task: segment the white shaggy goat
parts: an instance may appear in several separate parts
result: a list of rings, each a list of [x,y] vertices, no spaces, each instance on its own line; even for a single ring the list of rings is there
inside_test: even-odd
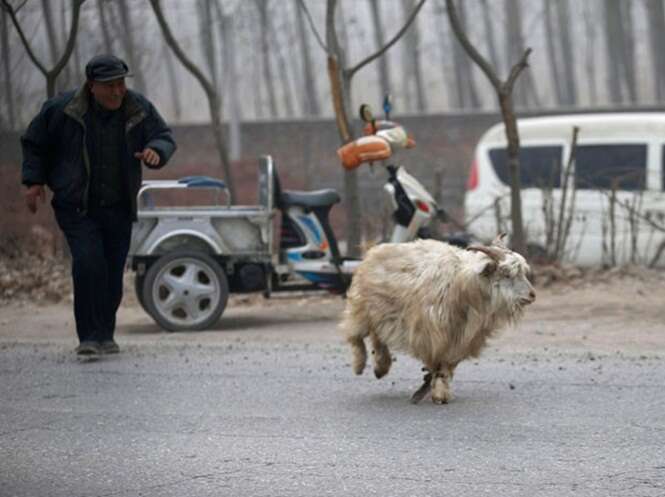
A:
[[[463,249],[434,240],[420,240],[409,243],[377,245],[370,250],[354,274],[342,322],[340,326],[353,350],[353,371],[360,375],[368,359],[364,338],[370,337],[374,351],[374,372],[378,379],[387,374],[392,362],[390,349],[407,352],[424,363],[424,383],[411,399],[417,403],[431,390],[434,403],[446,403],[453,398],[448,384],[458,363],[466,358],[478,356],[488,337],[507,323],[512,323],[522,316],[523,307],[535,301],[535,291],[528,279],[530,268],[522,256],[506,248],[503,242],[504,235],[500,235],[489,246],[473,245]]]

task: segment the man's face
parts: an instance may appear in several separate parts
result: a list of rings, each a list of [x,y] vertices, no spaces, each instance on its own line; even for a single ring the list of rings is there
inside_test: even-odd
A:
[[[96,101],[104,108],[110,110],[116,110],[121,106],[127,90],[124,77],[106,82],[90,81],[90,90]]]

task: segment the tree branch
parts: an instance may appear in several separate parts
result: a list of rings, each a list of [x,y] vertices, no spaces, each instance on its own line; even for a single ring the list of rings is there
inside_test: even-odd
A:
[[[523,70],[528,67],[528,62],[527,60],[532,50],[531,48],[527,48],[524,53],[520,59],[511,69],[510,75],[504,85],[504,89],[509,93],[512,92],[512,89],[517,78],[522,71]]]
[[[85,0],[74,0],[72,9],[72,17],[69,35],[66,47],[64,52],[60,59],[49,73],[57,75],[64,68],[68,61],[74,48],[78,31],[78,26],[80,15],[80,9]]]
[[[374,53],[364,59],[354,66],[344,70],[348,77],[352,76],[360,69],[382,55],[393,45],[399,40],[408,29],[414,20],[416,16],[424,4],[426,0],[420,0],[418,4],[414,8],[406,22],[403,26],[390,41],[387,42],[384,46]]]
[[[314,23],[308,8],[307,7],[304,2],[304,0],[298,0],[299,7],[303,10],[306,16],[312,30],[315,36],[317,41],[319,44],[327,54],[330,54],[329,50],[320,35]]]
[[[204,88],[207,94],[211,95],[216,93],[211,83],[207,78],[191,60],[187,56],[182,49],[175,38],[165,18],[160,4],[160,0],[149,0],[152,7],[167,44],[171,49],[179,60],[188,71],[194,75]]]
[[[481,69],[486,75],[498,93],[502,88],[502,84],[494,70],[489,63],[476,49],[470,42],[466,34],[462,28],[453,0],[446,0],[446,6],[451,27],[455,33],[457,38],[472,59]]]
[[[37,58],[32,49],[16,17],[16,12],[7,0],[0,0],[4,9],[8,13],[13,24],[16,29],[29,57],[33,63],[45,77],[48,75],[48,70],[44,66]]]

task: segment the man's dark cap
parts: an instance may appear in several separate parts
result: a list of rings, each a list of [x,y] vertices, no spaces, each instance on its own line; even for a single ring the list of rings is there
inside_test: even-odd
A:
[[[90,60],[85,68],[86,78],[90,81],[104,82],[126,77],[132,76],[126,63],[118,57],[111,55],[97,55]]]

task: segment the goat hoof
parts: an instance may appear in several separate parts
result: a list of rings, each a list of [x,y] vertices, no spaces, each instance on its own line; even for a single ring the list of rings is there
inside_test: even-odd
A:
[[[380,379],[386,375],[388,371],[376,369],[374,369],[374,372],[376,379]]]

